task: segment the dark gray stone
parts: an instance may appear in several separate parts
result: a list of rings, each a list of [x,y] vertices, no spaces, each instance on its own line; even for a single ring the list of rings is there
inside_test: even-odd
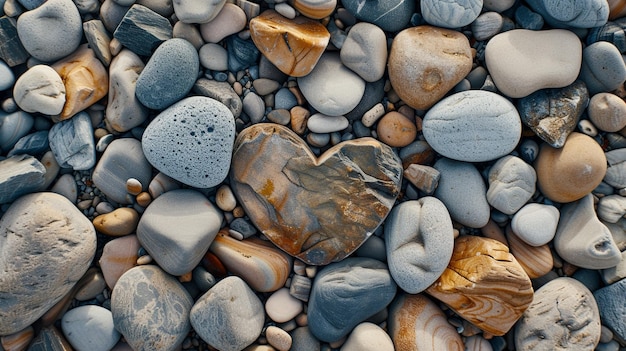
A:
[[[517,23],[520,27],[524,29],[535,30],[539,30],[543,27],[544,23],[543,17],[537,13],[532,11],[527,7],[522,5],[517,8],[515,12],[515,19]]]
[[[37,155],[42,153],[48,150],[49,146],[48,131],[44,130],[33,133],[27,135],[19,139],[8,154],[10,156],[22,154]]]
[[[255,44],[250,40],[241,39],[238,35],[234,34],[225,39],[228,55],[228,70],[232,72],[237,72],[245,69],[257,63],[260,53]]]
[[[351,111],[344,115],[350,120],[361,120],[362,116],[374,106],[382,100],[385,94],[384,89],[384,83],[385,79],[381,79],[374,82],[366,82],[364,91],[363,96],[357,106]]]
[[[100,19],[103,23],[105,27],[110,33],[114,33],[116,29],[122,20],[129,10],[131,6],[124,6],[119,4],[113,0],[104,0],[99,10],[100,12]]]
[[[626,16],[612,21],[608,21],[605,25],[593,28],[590,31],[586,38],[586,44],[589,45],[599,41],[606,41],[615,45],[622,54],[626,53]]]
[[[342,261],[328,265],[317,274],[314,280],[308,307],[308,321],[311,332],[320,340],[328,342],[334,342],[346,336],[357,325],[384,308],[393,300],[397,288],[385,264],[379,261],[367,258],[347,258]]]
[[[144,6],[135,3],[126,13],[122,20],[115,30],[113,36],[121,42],[126,47],[141,56],[150,56],[155,48],[164,41],[171,38],[173,29],[169,21],[164,17]]]
[[[587,46],[583,51],[583,59],[579,77],[587,86],[590,96],[601,92],[609,92],[622,86],[626,78],[626,65],[618,48],[610,42],[600,41]]]
[[[13,67],[25,63],[30,56],[22,44],[18,36],[16,21],[14,18],[4,16],[0,18],[0,41],[3,45],[0,45],[0,57],[8,66]]]
[[[45,182],[45,177],[46,169],[37,159],[29,155],[16,155],[8,158],[4,160],[0,161],[0,204],[11,202],[21,196],[41,189]]]
[[[235,118],[239,117],[242,111],[243,104],[241,99],[227,82],[220,82],[204,78],[200,78],[195,83],[193,87],[193,91],[198,94],[218,100],[225,105],[232,113]]]
[[[321,344],[310,331],[308,326],[304,326],[294,329],[290,334],[292,338],[292,350],[305,351],[321,351]]]
[[[626,341],[626,305],[624,302],[624,298],[626,295],[626,279],[621,280],[594,292],[594,296],[596,300],[603,325],[607,326],[614,332],[614,336],[623,343]]]
[[[289,110],[297,105],[297,100],[293,93],[287,88],[281,88],[276,92],[274,102],[274,109],[284,109]]]
[[[96,160],[96,154],[92,123],[89,114],[83,111],[71,118],[55,124],[49,131],[49,137],[50,147],[60,167],[65,168],[71,168],[75,170],[87,170],[94,167]]]
[[[240,234],[245,238],[247,238],[253,235],[257,232],[256,228],[248,221],[243,218],[235,218],[229,225],[230,230],[234,230]]]
[[[408,24],[415,9],[415,5],[416,1],[410,0],[389,0],[385,1],[373,0],[342,0],[343,7],[351,13],[355,17],[363,21],[373,23],[386,31],[393,32],[401,30]]]

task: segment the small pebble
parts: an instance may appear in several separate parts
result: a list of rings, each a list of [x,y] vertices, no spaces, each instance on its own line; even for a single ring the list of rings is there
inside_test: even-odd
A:
[[[287,351],[291,349],[292,343],[292,338],[286,331],[275,326],[270,326],[266,329],[265,333],[268,343],[272,346],[277,350],[282,351]]]
[[[408,145],[415,140],[417,133],[417,128],[414,122],[413,122],[400,113],[395,111],[391,111],[384,115],[379,121],[376,129],[379,140],[392,147],[403,147]]]
[[[293,319],[303,310],[303,302],[295,298],[289,293],[289,289],[285,288],[281,288],[272,294],[267,300],[265,304],[265,310],[268,316],[274,321],[278,323],[283,323]]]

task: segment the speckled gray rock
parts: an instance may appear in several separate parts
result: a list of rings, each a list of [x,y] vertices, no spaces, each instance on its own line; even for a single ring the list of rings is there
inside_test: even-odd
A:
[[[62,316],[61,326],[64,334],[72,346],[77,350],[106,351],[111,350],[119,340],[121,335],[115,328],[113,321],[112,313],[107,309],[103,307],[95,305],[83,305],[70,310]]]
[[[361,1],[357,0],[342,0],[341,2],[346,10],[358,19],[362,21],[372,23],[378,26],[385,31],[393,32],[398,31],[403,28],[409,23],[411,16],[415,10],[415,1],[407,0],[390,0],[386,1],[370,0]]]
[[[585,85],[582,81],[579,80],[566,87],[558,89],[546,89],[538,91],[528,96],[518,100],[518,109],[522,122],[526,125],[538,136],[554,148],[562,148],[567,137],[576,127],[581,116],[585,111],[589,103],[589,93]]]
[[[137,229],[137,237],[142,245],[163,270],[173,275],[179,276],[192,270],[200,261],[208,249],[220,228],[222,223],[222,214],[205,196],[198,192],[190,189],[171,190],[163,194],[150,203],[141,217]]]
[[[509,153],[516,147],[521,137],[521,124],[519,115],[514,105],[505,98],[497,94],[480,90],[470,90],[454,94],[440,101],[427,112],[423,120],[423,135],[434,150],[446,157],[465,162],[482,162],[496,159]]]
[[[147,126],[142,138],[142,146],[147,159],[157,169],[167,175],[181,182],[194,187],[207,188],[215,186],[222,182],[228,174],[235,135],[235,126],[232,114],[225,105],[211,98],[194,96],[183,99],[162,112]]]
[[[7,335],[21,330],[34,322],[65,296],[88,269],[96,250],[96,234],[92,223],[75,206],[62,196],[54,193],[43,192],[23,196],[14,202],[0,220],[0,254],[3,258],[0,262],[0,284],[3,288],[0,294],[0,335]]]
[[[71,0],[48,0],[42,5],[34,10],[28,11],[21,15],[17,21],[17,30],[19,38],[24,47],[32,56],[41,61],[48,62],[57,60],[72,53],[77,49],[81,41],[83,32],[82,27],[82,21],[77,8]]]
[[[134,4],[125,14],[118,26],[114,30],[113,37],[118,40],[126,47],[141,56],[150,56],[155,48],[164,41],[172,38],[172,33],[173,29],[169,21],[164,17],[145,6],[138,4]]]
[[[337,341],[344,337],[357,325],[384,308],[391,302],[396,292],[396,284],[393,280],[385,264],[379,261],[368,258],[347,258],[342,261],[328,265],[317,274],[314,281],[308,305],[308,325],[311,331],[318,339],[328,342]]]
[[[424,290],[429,286],[443,273],[451,258],[454,244],[454,237],[451,219],[445,206],[441,201],[433,197],[423,197],[418,200],[404,202],[394,207],[386,220],[384,229],[388,264],[390,273],[400,288],[409,293],[416,294]]]
[[[150,182],[152,174],[152,167],[143,154],[141,142],[132,138],[123,138],[112,141],[106,149],[97,164],[93,173],[92,178],[94,185],[104,193],[108,199],[121,204],[131,204],[133,200],[126,190],[126,181],[130,178],[134,178],[140,181],[143,187],[142,191],[146,191]]]
[[[94,167],[96,160],[95,143],[93,133],[93,129],[90,116],[87,112],[81,112],[71,118],[60,122],[53,125],[49,133],[49,137],[50,147],[59,165],[64,168],[71,168],[75,170],[87,170]]]
[[[583,284],[574,279],[567,277],[559,277],[544,285],[534,293],[533,301],[522,315],[515,329],[515,345],[518,350],[531,350],[546,351],[571,349],[580,350],[593,350],[599,341],[601,332],[600,317],[594,296]]]
[[[608,92],[616,89],[622,85],[626,79],[626,65],[618,48],[610,42],[600,41],[587,46],[583,51],[583,57],[580,77],[585,83],[591,95],[601,92]]]
[[[480,174],[474,165],[464,162],[457,161],[445,158],[441,158],[435,163],[433,167],[440,172],[440,177],[439,184],[434,194],[434,196],[443,202],[447,208],[452,219],[464,225],[474,228],[480,228],[486,225],[490,216],[490,208],[486,198],[486,187]]]
[[[228,82],[221,82],[204,78],[200,78],[195,83],[193,87],[193,91],[198,94],[212,98],[224,104],[231,112],[235,118],[239,117],[242,111],[243,105],[242,100],[232,88]]]
[[[387,52],[386,35],[378,26],[365,22],[361,22],[352,26],[341,48],[340,57],[343,64],[358,74],[367,82],[373,82],[381,79],[385,72],[387,59]]]
[[[19,76],[13,89],[13,95],[16,103],[23,111],[30,112],[37,112],[48,115],[57,115],[61,113],[66,100],[66,90],[63,81],[59,75],[54,69],[47,65],[35,65]]]
[[[547,23],[554,27],[559,28],[575,27],[576,28],[591,28],[604,25],[608,21],[609,11],[609,5],[607,1],[601,0],[563,2],[558,0],[527,0],[527,2],[533,10],[541,14]]]
[[[426,22],[432,25],[445,28],[459,28],[470,24],[476,19],[482,10],[483,0],[457,0],[449,1],[427,0],[420,0],[420,6],[421,12],[423,17]]]
[[[124,132],[142,124],[148,116],[148,110],[140,103],[135,94],[137,78],[145,66],[141,59],[133,52],[127,49],[123,49],[112,61],[109,70],[109,85],[108,102],[105,115],[105,121],[110,128],[119,132]]]
[[[535,192],[537,176],[533,167],[516,156],[507,155],[499,159],[495,164],[491,166],[488,177],[489,187],[487,191],[487,200],[489,204],[499,211],[509,215],[516,213],[525,203],[529,201]]]
[[[46,169],[37,159],[29,155],[16,155],[0,161],[0,204],[11,202],[21,196],[41,189],[45,182],[45,175]]]
[[[146,65],[139,75],[136,84],[136,95],[139,101],[145,106],[152,109],[163,109],[178,101],[189,93],[195,82],[199,68],[199,60],[197,51],[188,41],[178,38],[173,38],[165,42],[158,47]]]
[[[265,318],[263,305],[255,293],[240,277],[230,276],[217,283],[195,303],[191,311],[191,324],[200,337],[211,346],[224,351],[238,351],[243,349],[258,338],[263,328]]]
[[[603,325],[607,326],[614,332],[614,336],[619,340],[626,341],[626,304],[624,304],[624,296],[626,296],[626,278],[598,290],[593,293],[596,300],[600,315]]]
[[[144,265],[132,268],[124,273],[116,283],[111,295],[111,310],[116,329],[123,335],[129,345],[136,351],[145,351],[156,350],[173,351],[180,347],[191,327],[189,320],[190,311],[193,304],[193,300],[181,284],[173,277],[167,274],[157,266],[151,265]]]

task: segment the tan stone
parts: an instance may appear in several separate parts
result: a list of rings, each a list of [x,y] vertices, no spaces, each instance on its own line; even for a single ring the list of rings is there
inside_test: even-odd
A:
[[[292,20],[284,17],[272,10],[268,10],[251,20],[249,24],[251,38],[261,52],[279,69],[286,74],[296,77],[305,76],[312,71],[325,49],[330,39],[330,34],[323,25],[316,21],[300,16]]]
[[[496,240],[475,236],[461,236],[455,240],[455,246],[452,258],[447,268],[438,280],[426,290],[428,294],[442,301],[463,318],[480,328],[484,331],[496,335],[504,335],[512,327],[533,300],[533,291],[530,279],[513,255],[509,251],[508,247]]]
[[[132,208],[121,207],[109,213],[103,214],[98,216],[93,220],[93,224],[97,231],[110,236],[121,236],[130,234],[136,231],[139,220],[139,214]]]
[[[231,188],[255,225],[260,230],[281,249],[311,265],[322,265],[341,260],[358,248],[374,231],[387,216],[399,193],[402,175],[402,167],[400,161],[391,148],[372,138],[360,138],[335,145],[318,158],[311,151],[303,140],[288,128],[274,124],[256,124],[242,131],[235,142],[231,172]]]
[[[413,108],[420,110],[428,109],[438,101],[470,72],[472,65],[472,55],[468,39],[461,32],[429,26],[419,26],[406,29],[397,34],[393,41],[388,62],[388,68],[389,78],[394,90],[403,101]]]
[[[531,246],[518,237],[509,226],[506,230],[506,236],[508,240],[510,250],[521,266],[530,278],[532,279],[540,277],[548,273],[553,267],[553,257],[549,246],[546,244],[539,246]]]
[[[138,251],[141,246],[136,235],[129,235],[109,241],[104,247],[103,252],[99,262],[104,278],[109,288],[113,289],[119,278],[127,271],[135,266],[138,258]]]
[[[433,193],[437,187],[440,177],[440,172],[434,168],[426,165],[411,164],[403,172],[404,177],[409,181],[421,191],[429,195]]]
[[[92,105],[104,97],[108,91],[108,72],[102,63],[95,55],[94,51],[85,43],[71,55],[53,64],[52,67],[61,77],[64,83],[66,92],[66,101],[58,120],[65,120],[70,118],[77,113]]]
[[[535,169],[537,173],[537,184],[540,190],[545,196],[554,201],[563,203],[575,201],[587,195],[600,184],[605,175],[607,168],[607,161],[602,149],[596,141],[590,137],[573,131],[566,140],[563,148],[556,149],[546,144],[542,145],[538,156],[535,162]]]
[[[413,122],[402,114],[395,111],[390,111],[381,118],[377,126],[377,131],[378,139],[388,145],[394,147],[404,147],[411,143],[417,135],[417,128],[414,122]]]

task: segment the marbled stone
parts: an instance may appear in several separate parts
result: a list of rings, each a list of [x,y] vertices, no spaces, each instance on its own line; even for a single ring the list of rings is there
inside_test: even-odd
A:
[[[278,249],[272,244],[254,237],[242,240],[238,240],[229,236],[227,230],[222,230],[217,234],[210,247],[210,252],[217,257],[228,271],[240,277],[255,290],[261,292],[268,292],[275,291],[284,286],[290,272],[292,261],[291,257]]]
[[[574,279],[566,277],[560,277],[547,283],[536,291],[533,301],[520,319],[515,330],[515,345],[518,350],[563,350],[567,349],[592,350],[597,346],[600,338],[600,317],[594,296],[583,284]]]
[[[125,14],[118,26],[114,30],[113,37],[119,41],[123,45],[140,56],[150,56],[155,48],[164,41],[171,38],[173,29],[169,21],[165,17],[143,5],[138,4],[134,4]]]
[[[112,58],[110,47],[110,43],[111,39],[110,36],[101,20],[93,19],[95,20],[90,20],[83,23],[83,31],[89,45],[94,51],[97,58],[107,67],[110,65]]]
[[[109,351],[118,341],[121,335],[115,328],[111,312],[105,308],[94,305],[85,305],[70,310],[63,315],[61,323],[63,332],[70,343],[76,350]]]
[[[108,127],[114,131],[121,132],[125,132],[133,128],[142,124],[148,117],[148,110],[140,103],[135,94],[136,88],[136,83],[139,75],[145,66],[141,59],[133,52],[127,49],[123,49],[112,61],[109,70],[109,79],[108,102],[105,115],[105,122]]]
[[[0,148],[5,152],[9,150],[17,143],[19,139],[26,135],[30,131],[34,124],[34,117],[30,114],[20,110],[10,113],[6,113],[0,109]]]
[[[387,60],[387,52],[386,35],[380,28],[375,25],[365,22],[361,22],[351,27],[346,39],[341,48],[340,57],[343,64],[358,74],[367,82],[374,82],[382,78],[385,72]]]
[[[394,345],[389,335],[381,328],[377,325],[369,322],[365,322],[356,326],[351,333],[345,343],[341,346],[341,351],[363,351],[367,350],[390,351],[394,351]]]
[[[623,85],[626,78],[626,66],[620,52],[616,46],[611,43],[603,41],[599,41],[588,46],[583,50],[583,56],[582,65],[580,73],[580,79],[584,81],[591,95],[601,92],[606,92],[614,90]]]
[[[528,0],[527,2],[533,10],[542,15],[547,23],[554,27],[561,28],[573,27],[576,28],[591,28],[603,25],[607,22],[609,14],[609,6],[607,1],[597,0],[578,2],[565,3],[554,0]]]
[[[372,0],[358,1],[360,0],[342,0],[343,7],[351,14],[359,20],[377,25],[382,29],[389,32],[395,32],[400,30],[408,24],[416,6],[415,1],[397,0],[382,1]]]
[[[167,108],[187,95],[193,86],[196,80],[199,68],[199,60],[197,51],[188,41],[178,38],[174,38],[166,41],[157,48],[144,68],[139,75],[136,82],[135,93],[138,100],[146,107],[159,110]]]
[[[18,36],[16,19],[8,16],[2,16],[0,19],[0,40],[3,44],[0,48],[0,57],[10,68],[24,63],[30,56],[22,44]]]
[[[163,270],[177,276],[190,272],[199,263],[220,229],[222,222],[222,214],[205,196],[198,192],[190,189],[181,189],[167,192],[152,201],[141,217],[137,229],[137,236],[142,245]]]
[[[581,116],[585,111],[589,103],[589,94],[585,85],[582,81],[579,80],[564,88],[558,89],[546,89],[538,91],[528,96],[518,100],[518,109],[522,122],[531,129],[534,133],[551,146],[555,148],[562,148],[566,139],[569,135],[576,127]]]
[[[36,335],[32,342],[29,346],[28,351],[73,351],[72,347],[69,343],[64,337],[62,333],[53,325],[46,327],[42,328],[40,332]]]
[[[230,179],[232,189],[251,220],[269,239],[286,252],[310,264],[321,265],[342,259],[358,248],[374,231],[388,214],[399,192],[402,168],[399,160],[390,148],[373,139],[367,138],[349,141],[336,145],[318,159],[313,155],[304,141],[287,128],[272,124],[257,124],[242,131],[235,143]]]
[[[0,280],[3,290],[0,294],[0,335],[7,335],[21,330],[34,322],[66,295],[87,270],[96,250],[96,234],[92,224],[76,207],[65,198],[55,193],[44,192],[22,196],[11,205],[0,220],[0,232],[4,233],[0,238],[0,253],[3,259],[0,263]]]
[[[436,189],[438,185],[440,177],[440,172],[432,167],[430,166],[415,164],[410,164],[403,172],[404,179],[408,180],[412,184],[421,191],[428,195],[432,195]]]
[[[560,29],[537,31],[521,29],[516,29],[501,33],[490,39],[485,49],[485,61],[490,74],[496,86],[503,94],[512,98],[519,98],[524,97],[538,90],[548,88],[560,88],[572,84],[577,78],[582,62],[582,46],[578,37],[570,31]]]
[[[336,262],[327,266],[317,274],[314,281],[308,306],[308,325],[312,333],[320,340],[328,342],[337,341],[344,337],[355,327],[366,319],[387,306],[393,299],[396,293],[396,286],[385,264],[379,261],[367,258],[348,258],[340,262]],[[340,309],[341,313],[337,313]]]
[[[216,17],[209,22],[201,24],[199,28],[201,35],[205,42],[210,43],[217,43],[229,35],[237,33],[245,28],[247,24],[247,20],[245,12],[240,7],[233,3],[226,2]]]
[[[624,318],[626,315],[626,307],[624,303],[623,297],[626,293],[626,278],[598,290],[594,291],[594,297],[597,303],[601,320],[603,324],[611,329],[614,333],[615,339],[625,341],[626,339],[626,319]]]
[[[534,194],[536,189],[536,173],[533,167],[516,156],[507,155],[501,158],[495,163],[491,167],[488,175],[489,187],[487,191],[487,200],[491,206],[503,213],[510,215],[514,214],[525,204],[529,201]]]
[[[514,105],[505,98],[497,94],[481,90],[468,90],[450,96],[440,101],[427,112],[423,120],[423,133],[426,140],[434,150],[446,157],[465,162],[481,162],[493,160],[505,155],[515,149],[521,137],[521,124],[519,115]]]
[[[610,232],[606,226],[600,222],[594,210],[593,196],[589,194],[579,200],[562,207],[559,223],[553,243],[557,253],[565,260],[570,263],[583,268],[596,269],[615,267],[621,260],[621,254],[612,237]]]
[[[208,1],[198,0],[172,0],[174,11],[178,20],[184,23],[194,24],[205,23],[209,22],[215,18],[225,4],[226,0],[212,0]]]
[[[172,351],[178,349],[191,328],[189,317],[193,302],[189,294],[177,280],[154,265],[145,265],[132,268],[122,275],[117,282],[111,294],[111,310],[115,327],[124,337],[126,341],[134,350],[140,351],[157,350]]]
[[[426,22],[434,26],[446,28],[460,28],[470,24],[476,19],[481,12],[483,5],[483,0],[458,0],[448,1],[426,0],[420,0],[420,7],[423,18]]]
[[[431,351],[437,351],[441,350],[456,351],[464,350],[463,342],[455,327],[448,323],[447,317],[438,305],[425,295],[421,294],[414,295],[406,294],[399,294],[389,308],[388,328],[395,347],[396,351],[412,351],[416,350]]]
[[[105,244],[103,250],[99,263],[106,283],[109,289],[113,289],[115,286],[119,278],[127,271],[135,266],[138,256],[138,251],[141,246],[136,235],[129,235],[117,238],[116,238]]]
[[[239,117],[242,111],[243,105],[242,100],[232,88],[228,82],[221,82],[204,78],[200,78],[195,83],[193,87],[193,91],[198,94],[209,97],[218,101],[225,105],[231,112],[235,119]]]
[[[293,7],[304,16],[314,19],[322,19],[332,14],[335,10],[337,4],[337,0],[293,0],[292,3]]]
[[[174,104],[162,112],[151,121],[143,134],[142,141],[143,151],[148,161],[156,168],[167,175],[185,184],[200,188],[209,188],[220,184],[228,174],[231,158],[232,147],[235,136],[235,124],[232,114],[225,105],[211,98],[194,96],[186,98]]]
[[[96,162],[96,156],[95,143],[93,133],[93,128],[89,114],[85,112],[80,112],[72,118],[62,121],[53,125],[49,132],[48,136],[51,149],[60,167],[65,168],[71,168],[75,170],[87,170],[93,168]]]
[[[63,81],[57,72],[49,66],[45,65],[35,65],[19,76],[13,88],[13,97],[18,106],[25,112],[37,112],[48,115],[57,115],[61,113],[66,100],[66,90]]]
[[[238,351],[243,349],[258,338],[264,326],[264,320],[263,305],[255,293],[241,278],[232,276],[223,279],[197,300],[190,312],[191,324],[200,337],[211,346],[224,351]]]
[[[555,206],[536,203],[529,203],[521,208],[513,217],[511,224],[514,233],[522,240],[528,244],[534,246],[540,246],[549,243],[554,237],[560,217],[560,212]]]
[[[0,347],[3,347],[3,350],[8,351],[15,351],[26,350],[29,345],[34,338],[34,329],[32,326],[28,326],[20,331],[7,335],[0,337]]]
[[[9,203],[23,195],[37,191],[42,190],[45,180],[44,176],[47,171],[42,164],[35,158],[29,155],[16,155],[0,161],[0,204]]]
[[[445,206],[441,201],[433,197],[423,197],[418,200],[404,202],[394,207],[385,223],[385,239],[389,271],[400,288],[411,294],[415,294],[424,290],[434,282],[445,270],[451,257],[454,243],[454,237],[451,219]]]
[[[415,109],[424,110],[428,109],[438,101],[470,72],[472,67],[472,56],[468,39],[461,32],[429,26],[419,26],[406,29],[394,37],[388,61],[388,67],[389,79],[395,91],[404,102]]]
[[[428,294],[442,301],[463,318],[483,330],[494,335],[503,335],[510,330],[533,300],[533,291],[530,279],[513,255],[509,251],[508,247],[496,240],[475,236],[460,236],[455,241],[454,251],[448,267],[437,281],[426,290]]]

